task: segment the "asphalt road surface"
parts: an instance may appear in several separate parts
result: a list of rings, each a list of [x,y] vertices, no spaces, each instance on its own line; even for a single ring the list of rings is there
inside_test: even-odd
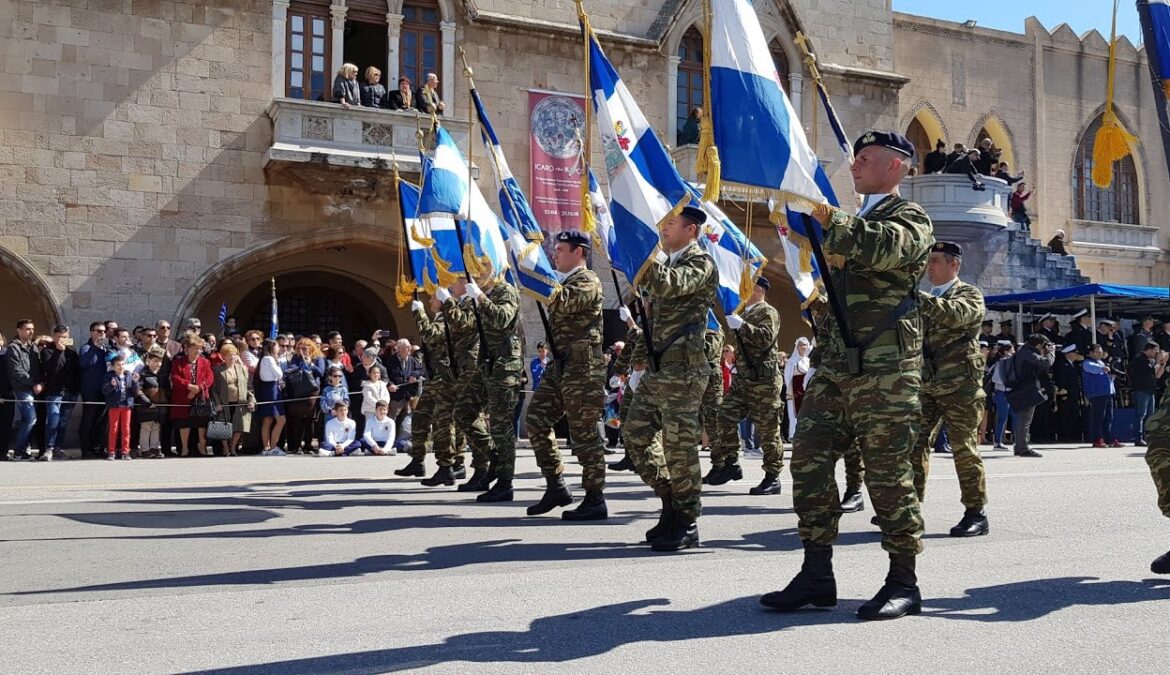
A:
[[[835,561],[841,602],[835,610],[782,615],[761,611],[757,596],[783,586],[801,564],[787,468],[782,496],[751,497],[746,491],[762,477],[758,458],[745,458],[745,480],[703,491],[702,548],[679,554],[655,554],[640,540],[657,515],[657,501],[632,473],[610,474],[610,520],[594,524],[564,524],[556,515],[526,518],[523,508],[538,499],[543,486],[529,450],[520,451],[516,503],[478,506],[468,495],[393,476],[404,457],[183,459],[0,464],[0,671],[7,673],[373,673],[407,671],[447,673],[1080,673],[1164,673],[1170,669],[1170,578],[1150,574],[1149,561],[1170,548],[1170,524],[1157,512],[1154,488],[1138,448],[1099,450],[1061,446],[1034,460],[988,451],[991,535],[958,541],[945,534],[963,513],[950,457],[935,455],[926,516],[926,551],[918,562],[924,614],[888,623],[859,623],[854,611],[880,587],[887,563],[868,511],[844,516]],[[579,471],[570,465],[570,485],[579,486]]]

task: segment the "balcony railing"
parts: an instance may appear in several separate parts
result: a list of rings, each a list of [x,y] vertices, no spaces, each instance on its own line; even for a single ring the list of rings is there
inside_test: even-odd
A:
[[[1066,229],[1072,242],[1077,246],[1098,249],[1113,249],[1119,251],[1135,251],[1158,252],[1157,237],[1160,228],[1133,224],[1080,220],[1069,220]]]
[[[273,143],[267,154],[266,164],[277,162],[310,162],[369,169],[384,168],[396,162],[402,171],[417,173],[420,169],[417,132],[420,125],[426,128],[430,119],[418,116],[412,111],[396,111],[357,107],[344,108],[337,104],[278,97],[266,111],[273,122]],[[461,147],[466,147],[469,129],[468,120],[441,116],[441,123]]]
[[[940,223],[982,224],[986,226],[1007,227],[1010,222],[1008,211],[1011,189],[1004,180],[986,176],[979,177],[985,190],[974,190],[970,179],[965,175],[943,174],[932,174],[907,177],[901,185],[901,196],[922,206],[933,221]]]

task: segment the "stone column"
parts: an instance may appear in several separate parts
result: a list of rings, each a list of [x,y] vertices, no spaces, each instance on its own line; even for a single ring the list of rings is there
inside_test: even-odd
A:
[[[331,5],[330,10],[332,21],[332,36],[331,69],[326,78],[329,96],[326,98],[331,98],[333,78],[344,63],[344,30],[347,7],[343,5]]]
[[[677,141],[677,129],[676,110],[678,101],[677,97],[678,69],[681,59],[678,55],[667,56],[667,103],[668,107],[666,125],[666,144],[673,148]]]
[[[401,26],[405,16],[399,14],[389,13],[386,15],[387,25],[388,47],[387,64],[388,68],[386,86],[389,91],[397,90],[397,80],[401,77],[400,66],[400,54]]]
[[[446,102],[446,109],[445,114],[449,116],[457,116],[460,109],[456,107],[456,94],[461,88],[455,85],[456,65],[457,60],[455,50],[456,24],[451,21],[442,21],[440,26],[442,41],[442,66],[440,95],[441,99]]]
[[[273,98],[286,97],[285,87],[287,75],[287,16],[290,0],[274,0],[272,12],[272,46],[271,65],[272,69],[271,78]]]
[[[791,90],[789,96],[791,103],[799,118],[803,117],[802,103],[803,95],[803,74],[800,72],[794,72],[789,74],[788,78]],[[816,104],[814,99],[814,105]]]

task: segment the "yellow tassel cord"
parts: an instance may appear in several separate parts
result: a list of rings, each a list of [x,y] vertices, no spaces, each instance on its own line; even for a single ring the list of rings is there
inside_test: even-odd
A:
[[[397,264],[400,271],[400,277],[395,289],[396,299],[400,307],[404,307],[413,299],[417,289],[417,284],[405,274],[408,266],[407,253],[409,246],[405,238],[407,234],[407,229],[400,202],[398,212],[401,229],[404,235],[404,240],[398,249]],[[398,189],[400,179],[397,164],[393,168],[393,176],[396,199],[400,193]]]
[[[706,110],[700,121],[700,130],[699,145],[695,166],[696,176],[705,181],[704,200],[716,202],[720,199],[721,185],[721,163],[715,142],[713,129],[711,97],[711,67],[712,13],[710,0],[704,0],[704,18],[703,61],[704,65],[703,82],[703,99]]]
[[[1118,1],[1114,0],[1113,19],[1108,61],[1107,84],[1107,95],[1102,124],[1094,139],[1093,148],[1093,166],[1091,175],[1093,182],[1098,188],[1105,189],[1111,185],[1113,178],[1113,164],[1130,155],[1138,139],[1127,131],[1120,123],[1113,109],[1116,61],[1115,54],[1117,41],[1116,28]]]
[[[581,138],[582,169],[580,179],[581,232],[591,234],[596,241],[597,222],[593,211],[589,188],[589,174],[588,169],[591,159],[592,117],[592,103],[587,100],[584,109],[584,123]],[[582,0],[577,0],[576,5],[579,20],[583,28],[583,61],[584,91],[590,92],[591,83],[590,62],[592,31],[590,20],[584,9]]]

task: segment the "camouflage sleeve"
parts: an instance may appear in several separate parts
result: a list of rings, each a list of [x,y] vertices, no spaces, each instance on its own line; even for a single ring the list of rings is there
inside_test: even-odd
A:
[[[558,311],[573,314],[595,311],[601,306],[604,297],[602,285],[597,277],[588,275],[578,272],[573,279],[563,286],[553,302],[553,307]]]
[[[851,263],[877,271],[887,271],[899,268],[926,255],[933,240],[933,229],[929,217],[916,205],[907,203],[888,219],[883,221],[868,221],[839,210],[834,210],[828,224],[824,228],[824,249],[826,254],[843,256]]]
[[[459,332],[464,332],[474,327],[474,315],[470,308],[467,304],[459,302],[453,297],[446,300],[442,305],[442,310],[445,320],[452,331]]]
[[[751,317],[745,321],[738,331],[740,340],[755,353],[761,353],[772,346],[776,340],[780,325],[779,313],[769,307],[753,312]]]
[[[493,290],[503,289],[499,292],[485,293],[478,298],[478,313],[484,328],[488,330],[506,330],[513,321],[519,311],[520,300],[519,293],[511,285],[500,281]]]
[[[684,297],[697,292],[710,283],[714,274],[714,264],[710,256],[704,254],[684,258],[678,266],[672,267],[656,261],[651,263],[642,280],[642,284],[656,300]]]
[[[932,323],[948,328],[960,328],[979,324],[984,318],[986,311],[982,293],[974,286],[964,285],[950,298],[936,297],[920,291],[920,310]]]
[[[429,318],[425,310],[417,309],[412,311],[416,324],[418,330],[422,339],[423,343],[433,343],[442,338],[443,333],[441,320],[433,321]]]

